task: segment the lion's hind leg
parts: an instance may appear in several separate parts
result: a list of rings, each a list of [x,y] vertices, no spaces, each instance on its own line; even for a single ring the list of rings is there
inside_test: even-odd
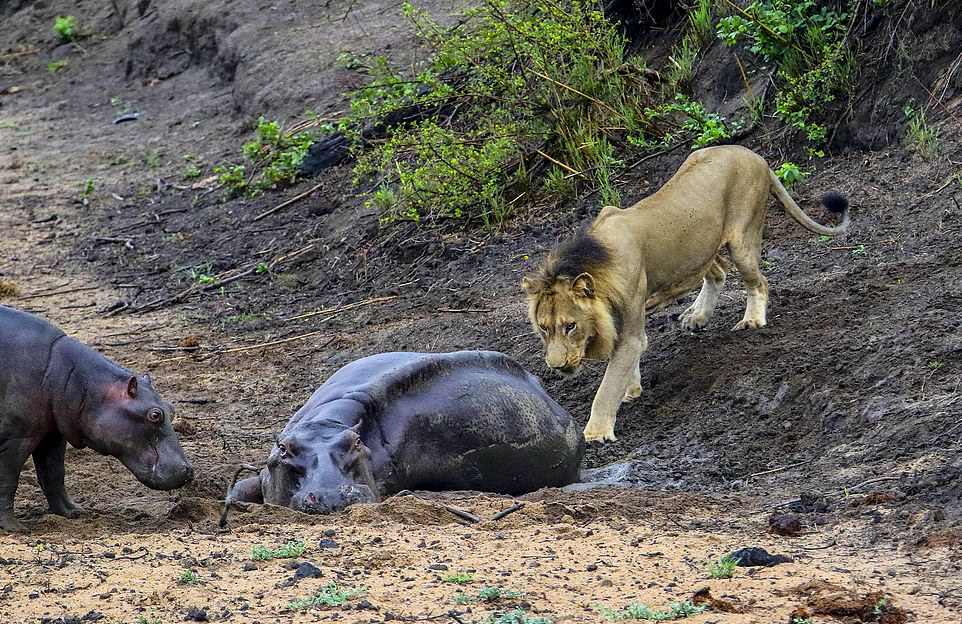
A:
[[[729,248],[732,258],[742,277],[747,291],[746,309],[743,319],[734,326],[731,330],[756,329],[767,325],[768,281],[759,269],[760,247],[760,240],[758,244],[730,244]]]
[[[726,278],[725,264],[722,258],[716,255],[704,276],[702,287],[694,303],[680,315],[682,328],[691,331],[699,330],[706,327],[714,311],[720,294],[724,286]]]

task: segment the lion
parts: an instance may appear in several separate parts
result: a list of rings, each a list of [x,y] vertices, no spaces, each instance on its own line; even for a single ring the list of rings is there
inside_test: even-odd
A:
[[[615,441],[614,426],[619,404],[640,397],[640,357],[649,345],[644,325],[646,309],[658,308],[702,284],[694,303],[681,314],[681,325],[688,330],[702,330],[710,320],[725,282],[728,263],[719,253],[726,247],[748,290],[744,316],[732,330],[756,329],[766,326],[768,283],[758,267],[769,194],[774,195],[793,219],[812,233],[836,237],[849,227],[848,199],[832,191],[821,199],[827,210],[841,215],[841,223],[833,228],[815,222],[798,206],[762,157],[743,147],[732,145],[706,148],[693,152],[663,187],[625,210],[607,205],[588,228],[554,249],[537,272],[523,277],[522,286],[528,299],[528,314],[534,330],[543,340],[547,366],[566,375],[576,372],[585,359],[609,361],[583,434],[588,442]]]

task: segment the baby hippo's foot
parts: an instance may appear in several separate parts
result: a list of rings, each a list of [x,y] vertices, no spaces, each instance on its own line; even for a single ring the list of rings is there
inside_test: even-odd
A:
[[[0,511],[0,530],[8,532],[22,532],[26,531],[26,527],[16,519],[12,511]]]
[[[58,500],[49,500],[48,503],[49,512],[53,514],[62,516],[71,519],[79,517],[82,513],[83,509],[74,503],[67,495]]]

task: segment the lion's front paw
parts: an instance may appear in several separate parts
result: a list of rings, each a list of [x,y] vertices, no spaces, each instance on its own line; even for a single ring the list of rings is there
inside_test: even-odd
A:
[[[764,327],[767,323],[753,319],[744,319],[736,324],[732,329],[732,331],[738,331],[748,329],[758,329]]]
[[[607,441],[615,442],[617,439],[612,428],[606,430],[598,429],[591,427],[587,427],[584,431],[584,436],[586,443],[592,443],[594,442],[603,443]]]
[[[706,314],[697,312],[694,305],[684,311],[679,317],[682,328],[688,331],[697,331],[703,329],[707,326],[710,317]]]
[[[641,396],[642,390],[640,384],[634,384],[629,386],[626,390],[623,398],[623,402],[629,402]]]

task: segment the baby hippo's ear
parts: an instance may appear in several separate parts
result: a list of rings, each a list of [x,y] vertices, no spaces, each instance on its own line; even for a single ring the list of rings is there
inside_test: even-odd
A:
[[[138,394],[138,382],[136,376],[132,376],[128,379],[127,386],[127,393],[128,397],[132,399],[136,399]]]
[[[573,281],[571,285],[572,292],[578,297],[589,298],[593,297],[595,290],[593,277],[589,273],[585,272],[577,276]]]

